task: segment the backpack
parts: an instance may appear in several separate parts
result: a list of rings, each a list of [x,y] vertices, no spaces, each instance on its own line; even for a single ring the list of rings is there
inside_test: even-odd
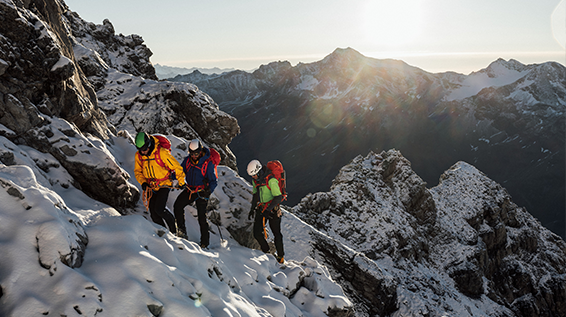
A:
[[[218,151],[213,148],[209,148],[210,154],[210,156],[203,164],[201,171],[204,177],[206,175],[207,169],[209,163],[212,163],[214,167],[214,171],[216,176],[216,178],[218,178],[217,167],[221,161],[221,157]]]
[[[171,150],[171,144],[170,140],[166,137],[162,135],[158,134],[151,135],[156,138],[158,141],[156,145],[156,151],[155,160],[158,165],[162,167],[164,167],[170,170],[171,171],[167,165],[162,161],[160,154],[160,148],[164,148],[169,151],[170,154]]]
[[[282,201],[286,200],[287,196],[286,189],[286,173],[283,167],[281,162],[278,160],[274,160],[268,162],[266,166],[272,173],[268,174],[265,180],[267,186],[270,191],[271,189],[269,186],[269,179],[271,176],[277,179],[279,183],[279,187],[281,191],[283,197]]]

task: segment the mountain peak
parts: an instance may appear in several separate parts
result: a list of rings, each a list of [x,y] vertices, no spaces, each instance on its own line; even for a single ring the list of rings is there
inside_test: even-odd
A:
[[[509,59],[511,60],[507,61],[501,58],[498,58],[498,59],[490,64],[485,70],[488,74],[494,74],[498,72],[498,70],[509,70],[516,71],[520,72],[526,70],[526,65],[525,65],[518,61],[514,59]]]
[[[330,54],[323,59],[323,61],[327,61],[327,62],[331,61],[342,60],[349,60],[349,61],[362,59],[366,57],[354,49],[349,47],[347,48],[338,48],[336,49]]]
[[[356,50],[350,47],[346,47],[348,48],[337,48],[330,54],[341,55],[351,55],[364,56]]]

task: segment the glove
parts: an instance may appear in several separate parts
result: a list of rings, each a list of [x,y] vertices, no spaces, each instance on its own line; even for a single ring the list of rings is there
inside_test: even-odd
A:
[[[274,219],[276,215],[275,214],[273,211],[274,210],[269,210],[271,211],[266,211],[264,212],[264,216],[268,219]]]
[[[145,191],[146,191],[146,190],[149,186],[150,185],[146,182],[145,182],[140,186],[142,186],[142,190]]]
[[[205,198],[209,198],[210,197],[212,192],[211,193],[210,189],[204,189],[204,190],[200,192],[200,196]]]
[[[256,207],[252,207],[249,212],[248,217],[249,220],[253,220],[251,219],[255,216],[256,208]]]

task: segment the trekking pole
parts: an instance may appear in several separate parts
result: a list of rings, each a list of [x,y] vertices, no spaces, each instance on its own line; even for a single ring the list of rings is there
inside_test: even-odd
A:
[[[221,243],[221,244],[225,244],[223,243],[227,241],[225,240],[224,240],[221,232],[221,228],[219,226],[217,222],[216,225],[218,229],[220,235]]]
[[[213,222],[217,227],[220,237],[221,246],[225,247],[227,243],[227,240],[224,239],[222,233],[221,229],[218,223],[217,222]],[[207,215],[207,221],[209,220]],[[214,233],[211,229],[210,231]]]
[[[216,222],[212,222],[216,225],[219,232],[221,243],[222,246],[225,247],[225,245],[227,242],[227,240],[224,240],[222,234],[221,229],[218,223]],[[197,192],[197,196],[198,194],[199,198],[201,198],[206,200],[209,201],[209,197],[205,197],[201,196],[199,192]],[[220,213],[219,216],[219,221],[218,219],[219,223],[221,218],[220,215]],[[209,220],[208,215],[207,213],[207,221]]]

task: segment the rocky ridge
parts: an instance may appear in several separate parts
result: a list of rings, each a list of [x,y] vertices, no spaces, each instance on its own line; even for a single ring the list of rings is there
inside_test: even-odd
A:
[[[7,165],[14,164],[15,155],[10,144],[25,145],[43,153],[48,153],[54,157],[57,166],[62,165],[73,178],[70,184],[82,189],[88,194],[123,211],[134,206],[139,198],[139,192],[128,180],[130,176],[109,157],[100,160],[97,169],[92,169],[81,161],[81,155],[97,150],[89,136],[102,139],[108,138],[115,130],[107,121],[105,115],[98,106],[94,90],[82,71],[74,62],[73,51],[65,24],[61,18],[64,8],[57,3],[48,1],[33,1],[25,3],[19,2],[0,2],[0,8],[4,16],[0,50],[0,63],[4,65],[0,77],[0,113],[1,135],[11,143],[4,143],[2,162]],[[38,166],[47,172],[50,166],[38,161]]]
[[[438,186],[428,190],[422,180],[411,168],[410,163],[397,151],[391,150],[380,154],[370,153],[367,157],[358,156],[348,165],[342,168],[334,181],[330,191],[309,195],[291,210],[294,214],[336,241],[331,242],[313,238],[313,248],[324,254],[327,261],[334,258],[330,253],[340,243],[372,259],[387,278],[380,278],[383,286],[393,283],[397,287],[382,287],[382,292],[397,300],[385,313],[405,317],[404,313],[434,316],[449,315],[467,306],[470,315],[476,315],[475,309],[484,310],[478,315],[501,316],[560,316],[566,313],[564,268],[566,263],[566,245],[562,239],[545,228],[523,208],[513,203],[507,191],[470,164],[458,162],[442,175]],[[371,314],[383,315],[384,311],[376,311],[367,297],[361,301]],[[357,289],[353,283],[345,288],[355,294],[363,294],[363,289]],[[338,280],[345,279],[346,274],[338,274]]]
[[[186,84],[176,84],[158,81],[154,68],[149,59],[152,53],[143,43],[143,39],[137,35],[125,36],[121,34],[116,35],[111,22],[107,20],[103,21],[103,25],[98,25],[82,20],[77,13],[66,11],[63,17],[68,24],[72,34],[75,59],[84,70],[89,81],[95,88],[100,109],[106,114],[110,123],[119,130],[124,130],[132,132],[139,131],[169,135],[174,135],[188,139],[199,138],[206,144],[215,148],[221,153],[223,164],[236,169],[236,158],[227,146],[239,132],[239,126],[234,118],[219,110],[216,103],[194,85]]]
[[[541,64],[525,65],[515,60],[498,59],[482,70],[466,75],[451,72],[432,74],[400,61],[368,58],[351,48],[337,49],[321,61],[293,66],[283,61],[263,65],[252,73],[237,71],[219,75],[209,75],[196,73],[179,76],[172,80],[194,83],[218,102],[220,108],[236,117],[244,133],[233,141],[231,148],[237,153],[242,165],[254,158],[279,159],[286,165],[289,175],[290,204],[295,204],[309,192],[325,190],[341,168],[358,154],[378,149],[398,148],[411,161],[416,172],[431,186],[437,185],[439,175],[457,161],[470,162],[498,182],[505,185],[517,203],[526,207],[547,227],[564,237],[565,184],[564,149],[565,136],[564,109],[566,105],[566,71],[563,65],[551,62]],[[261,133],[267,129],[271,132],[268,139]],[[321,157],[328,162],[323,167],[319,163]]]
[[[225,165],[236,167],[235,158],[227,145],[239,131],[236,119],[220,111],[213,100],[193,85],[158,82],[149,58],[152,54],[138,35],[116,35],[110,22],[106,20],[102,26],[85,22],[62,2],[44,1],[0,2],[4,18],[0,48],[0,113],[1,135],[16,145],[27,145],[43,153],[50,153],[57,162],[53,164],[64,166],[73,179],[69,184],[82,189],[90,196],[108,204],[125,213],[136,205],[139,197],[139,190],[129,182],[130,177],[110,156],[100,159],[99,168],[91,169],[82,162],[81,154],[100,149],[98,139],[108,141],[122,129],[131,135],[140,130],[169,135],[175,134],[187,139],[198,138],[221,151]],[[14,155],[7,151],[2,154],[2,162],[8,165],[13,164]],[[130,117],[136,120],[124,120],[124,114],[129,110],[134,113]],[[46,171],[50,168],[39,162]],[[124,92],[129,98],[119,97]]]

